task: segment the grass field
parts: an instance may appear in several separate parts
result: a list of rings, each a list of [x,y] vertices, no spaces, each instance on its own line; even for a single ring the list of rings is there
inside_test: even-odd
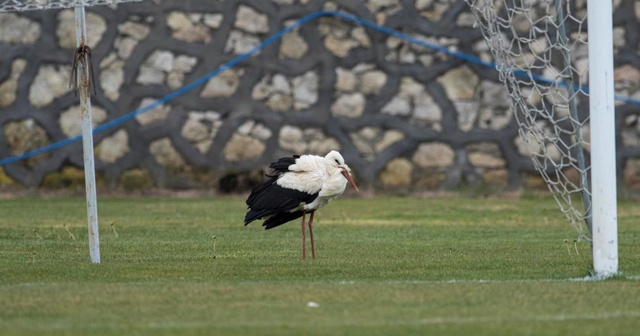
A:
[[[297,222],[266,232],[256,223],[243,228],[244,203],[241,197],[185,198],[100,197],[99,209],[102,264],[89,263],[84,199],[80,197],[34,197],[0,200],[0,335],[46,334],[51,335],[191,335],[444,335],[633,335],[640,327],[640,207],[630,202],[619,203],[620,276],[606,281],[584,281],[592,266],[587,243],[572,244],[576,234],[550,198],[526,197],[519,199],[478,199],[452,196],[439,198],[344,198],[319,211],[315,228],[317,260],[300,261],[300,228]]]

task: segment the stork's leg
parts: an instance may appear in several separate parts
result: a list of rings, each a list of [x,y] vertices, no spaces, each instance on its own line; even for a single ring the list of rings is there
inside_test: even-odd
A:
[[[306,213],[307,212],[303,211],[302,222],[301,221],[302,237],[302,259],[305,260],[306,258],[306,248],[305,243],[306,245],[305,226]]]
[[[315,212],[316,211],[312,211],[310,214],[310,218],[308,223],[310,236],[311,245],[312,255],[312,259],[315,259],[314,236],[313,238],[313,220]]]

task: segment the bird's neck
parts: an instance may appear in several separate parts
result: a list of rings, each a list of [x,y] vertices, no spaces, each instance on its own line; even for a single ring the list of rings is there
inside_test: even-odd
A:
[[[330,174],[327,174],[328,176],[327,180],[323,184],[320,195],[322,197],[327,197],[338,196],[343,193],[346,187],[347,181],[340,171],[341,170],[336,170]]]

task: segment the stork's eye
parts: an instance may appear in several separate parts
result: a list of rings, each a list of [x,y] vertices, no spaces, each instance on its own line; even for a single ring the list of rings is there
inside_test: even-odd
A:
[[[338,160],[336,158],[335,161],[338,165],[340,164]]]

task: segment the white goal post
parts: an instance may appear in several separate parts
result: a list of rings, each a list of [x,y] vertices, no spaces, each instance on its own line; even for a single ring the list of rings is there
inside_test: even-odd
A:
[[[593,263],[596,276],[610,277],[618,272],[617,210],[616,152],[615,133],[615,119],[613,73],[612,2],[608,0],[588,0],[589,69],[591,133],[592,139],[598,139],[591,142],[592,206],[592,243]]]

